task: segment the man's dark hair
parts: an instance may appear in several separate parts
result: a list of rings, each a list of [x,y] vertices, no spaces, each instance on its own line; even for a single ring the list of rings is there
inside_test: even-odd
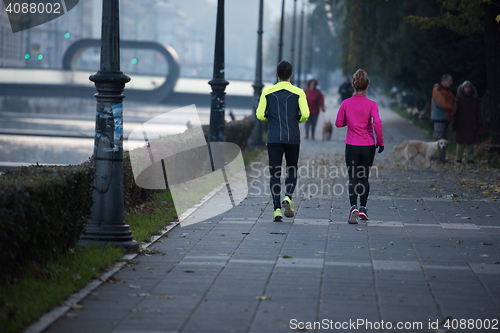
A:
[[[290,77],[292,73],[292,65],[288,62],[284,60],[283,59],[277,66],[277,71],[278,77],[282,80],[288,80]]]
[[[452,77],[450,74],[446,73],[447,74],[443,74],[441,80],[441,82],[447,81],[450,77]]]

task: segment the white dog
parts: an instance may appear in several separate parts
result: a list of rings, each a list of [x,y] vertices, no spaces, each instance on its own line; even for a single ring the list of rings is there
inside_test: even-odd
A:
[[[438,159],[442,151],[447,147],[448,143],[446,139],[441,139],[435,142],[426,142],[413,140],[404,142],[400,145],[394,147],[394,151],[398,153],[402,154],[405,160],[405,168],[409,170],[409,162],[413,160],[418,154],[425,158],[425,165],[429,168],[432,162],[434,167],[435,167]]]

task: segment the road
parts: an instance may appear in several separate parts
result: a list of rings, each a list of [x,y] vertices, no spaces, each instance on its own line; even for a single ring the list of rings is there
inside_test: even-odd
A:
[[[60,109],[55,112],[49,110],[37,113],[29,112],[0,112],[0,171],[13,166],[38,163],[43,164],[80,164],[89,158],[93,154],[95,123],[95,106],[90,103],[85,103],[74,110],[69,107]],[[127,150],[143,144],[143,142],[128,142],[127,139],[130,132],[145,122],[166,112],[180,108],[176,106],[160,105],[155,104],[147,105],[131,102],[127,103],[125,98],[124,105],[124,149]],[[251,114],[250,109],[234,108],[226,111],[226,121],[232,120],[228,112],[232,111],[237,120]],[[198,107],[197,110],[202,124],[208,124],[210,112],[208,107]],[[168,125],[186,128],[187,121],[181,117],[169,120]],[[157,125],[158,132],[162,132],[165,124]],[[186,101],[186,107],[191,102]],[[207,94],[207,99],[211,98]],[[169,134],[167,130],[164,134]]]

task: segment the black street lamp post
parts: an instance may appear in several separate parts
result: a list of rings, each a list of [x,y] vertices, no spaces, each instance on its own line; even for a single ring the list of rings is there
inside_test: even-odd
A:
[[[81,238],[80,243],[86,245],[90,244],[119,246],[125,248],[129,251],[137,251],[139,247],[138,243],[134,241],[129,226],[124,224],[123,151],[123,125],[122,102],[124,97],[122,93],[126,84],[131,78],[120,71],[120,45],[119,22],[119,0],[105,0],[103,4],[100,70],[88,78],[95,83],[97,92],[95,96],[97,101],[97,107],[93,164],[96,169],[95,188],[93,195],[94,203],[90,222]]]
[[[283,46],[283,40],[284,24],[284,20],[285,4],[285,0],[282,0],[282,10],[281,14],[280,33],[279,46],[278,59],[278,63],[283,60],[282,56]]]
[[[213,78],[209,82],[212,89],[212,93],[209,132],[209,142],[225,142],[225,87],[230,83],[225,80],[225,68],[224,45],[224,0],[218,0],[215,48],[213,74]]]
[[[253,103],[253,109],[252,119],[254,122],[254,126],[250,137],[248,143],[249,147],[255,147],[263,145],[262,136],[262,126],[261,122],[257,120],[256,116],[256,112],[262,91],[264,86],[262,82],[262,45],[263,23],[263,0],[260,0],[259,9],[259,22],[257,34],[258,34],[257,46],[256,65],[255,80],[253,86],[254,90]]]
[[[299,48],[298,69],[298,87],[301,87],[302,79],[301,81],[302,72],[301,74],[302,68],[302,55],[303,35],[304,15],[304,7],[303,0],[302,0],[301,11],[299,38]]]
[[[295,42],[296,36],[295,38],[296,26],[296,10],[297,0],[294,0],[293,22],[292,27],[292,32],[291,51],[291,60],[292,66],[294,66],[295,54]],[[291,81],[292,85],[294,81],[294,78],[292,75]]]

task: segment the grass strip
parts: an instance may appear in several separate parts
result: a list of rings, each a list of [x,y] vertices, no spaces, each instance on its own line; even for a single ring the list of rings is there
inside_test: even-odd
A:
[[[243,158],[245,166],[248,168],[248,167],[253,160],[265,149],[265,145],[261,147],[255,148],[251,148],[243,150]]]
[[[161,230],[177,217],[177,215],[171,194],[169,190],[161,190],[153,193],[153,199],[125,213],[125,223],[129,225],[135,240],[140,243],[143,242],[149,242],[152,236],[160,234]]]
[[[2,282],[0,289],[0,325],[1,331],[7,333],[18,332],[47,312],[60,305],[72,293],[88,284],[92,279],[98,277],[125,254],[123,249],[109,246],[105,247],[92,246],[88,247],[77,247],[73,250],[69,251],[56,260],[51,261],[42,267],[28,267],[20,278],[10,283]]]

